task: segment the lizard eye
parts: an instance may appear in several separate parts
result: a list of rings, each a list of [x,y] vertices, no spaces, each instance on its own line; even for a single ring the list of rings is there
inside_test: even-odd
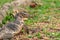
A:
[[[21,15],[25,18],[28,18],[30,16],[27,12],[23,11],[22,13],[21,11]]]

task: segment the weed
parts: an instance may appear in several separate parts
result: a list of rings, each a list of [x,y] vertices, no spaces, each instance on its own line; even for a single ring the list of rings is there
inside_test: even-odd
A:
[[[39,32],[33,35],[36,36],[34,37],[41,38],[41,34]]]
[[[11,21],[11,22],[15,20],[15,19],[11,11],[7,13],[6,17],[2,20],[2,24],[6,24],[8,22],[6,21]]]
[[[28,35],[28,38],[32,38],[32,35]]]

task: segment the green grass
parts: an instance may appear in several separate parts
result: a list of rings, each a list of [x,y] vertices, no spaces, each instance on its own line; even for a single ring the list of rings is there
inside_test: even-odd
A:
[[[15,19],[12,13],[13,13],[12,8],[11,6],[10,9],[6,12],[7,14],[2,21],[2,24],[6,24],[8,22],[6,21],[10,21],[13,22]]]
[[[60,20],[60,9],[59,8],[60,8],[60,0],[42,0],[40,2],[38,2],[38,0],[36,0],[36,3],[40,3],[41,2],[43,5],[38,5],[34,8],[32,8],[28,6],[24,8],[30,13],[30,15],[34,15],[34,17],[33,18],[28,18],[28,20],[25,21],[25,23],[26,25],[31,25],[31,27],[34,27],[32,25],[34,25],[34,23],[37,23],[37,22],[41,23],[42,21],[43,23],[50,23],[47,25],[48,28],[51,27],[51,28],[57,28],[56,24],[59,24],[60,22],[59,20]],[[49,36],[49,37],[52,36],[53,37],[53,36],[57,38],[59,38],[60,37],[60,32],[55,32],[53,33],[53,32],[48,32],[44,34]],[[45,28],[43,30],[43,32],[47,31],[47,27],[46,30],[44,30]],[[55,40],[60,40],[60,39],[55,39]],[[51,25],[51,24],[53,24]],[[38,25],[37,25],[38,26]],[[45,26],[44,27],[45,27]],[[38,35],[38,34],[37,34]],[[39,37],[39,36],[38,37]]]
[[[38,38],[41,38],[41,34],[39,32],[34,35],[34,36]]]
[[[31,24],[38,21],[40,22],[49,21],[49,19],[51,23],[51,19],[53,22],[53,18],[55,14],[55,17],[60,18],[60,16],[57,16],[60,15],[60,10],[56,9],[60,7],[59,3],[60,5],[60,1],[58,0],[42,0],[42,4],[44,5],[39,5],[34,8],[32,8],[28,7],[30,6],[26,7],[26,11],[27,9],[29,11],[31,15],[35,15],[31,20],[30,18],[24,23],[29,24]],[[51,4],[52,3],[56,4],[55,5],[55,6]],[[57,13],[58,15],[56,15]],[[55,2],[57,3],[54,3]]]
[[[6,24],[8,20],[9,21],[14,21],[14,18],[12,14],[8,14],[2,21],[2,24]]]
[[[49,38],[54,38],[56,40],[58,40],[56,39],[60,40],[60,32],[46,32],[46,36],[51,37]]]
[[[34,35],[28,35],[28,38],[33,38],[34,37],[41,38],[41,36],[40,32],[36,33],[32,34]]]
[[[11,6],[7,12],[6,11],[7,15],[3,18],[1,25],[0,24],[1,27],[8,22],[13,22],[15,19],[12,13],[13,13],[12,8]]]
[[[12,15],[12,7],[10,7],[5,18],[2,20],[2,23],[0,23],[0,27],[4,26],[2,25],[5,24],[6,24],[8,20],[9,21],[13,21],[14,19]],[[9,3],[13,1],[14,0],[0,0],[0,7],[2,7],[5,3]],[[12,18],[12,19],[11,20],[11,18]]]
[[[12,13],[11,12],[7,14],[2,21],[2,23],[0,23],[0,27],[1,27],[8,22],[13,22],[15,19]]]
[[[28,38],[32,38],[33,36],[32,35],[28,35]]]
[[[5,3],[13,1],[14,0],[0,0],[0,6],[4,5]]]

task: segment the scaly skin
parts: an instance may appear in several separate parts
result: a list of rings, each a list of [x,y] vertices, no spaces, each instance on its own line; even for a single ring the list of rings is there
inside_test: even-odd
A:
[[[15,21],[14,22],[10,22],[3,26],[0,30],[0,39],[6,40],[11,38],[15,36],[14,35],[18,34],[22,29],[24,24],[24,22],[23,18],[26,18],[30,15],[28,14],[27,13],[23,11],[24,12],[20,12],[18,13],[13,17],[15,17]]]

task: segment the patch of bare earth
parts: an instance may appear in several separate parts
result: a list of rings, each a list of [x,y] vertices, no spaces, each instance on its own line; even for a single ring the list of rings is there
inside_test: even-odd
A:
[[[57,26],[57,28],[52,28],[46,25],[52,25],[50,23],[46,23],[42,22],[43,23],[37,23],[33,24],[35,25],[35,27],[31,26],[31,29],[29,25],[29,27],[28,31],[29,29],[29,33],[25,32],[21,32],[13,38],[10,40],[54,40],[52,39],[56,37],[52,36],[48,36],[45,34],[51,32],[49,33],[58,32],[60,31],[60,24],[56,24]],[[39,33],[38,32],[42,35],[41,36],[40,38],[35,37],[29,38],[26,36],[30,35],[34,35],[35,33]]]

